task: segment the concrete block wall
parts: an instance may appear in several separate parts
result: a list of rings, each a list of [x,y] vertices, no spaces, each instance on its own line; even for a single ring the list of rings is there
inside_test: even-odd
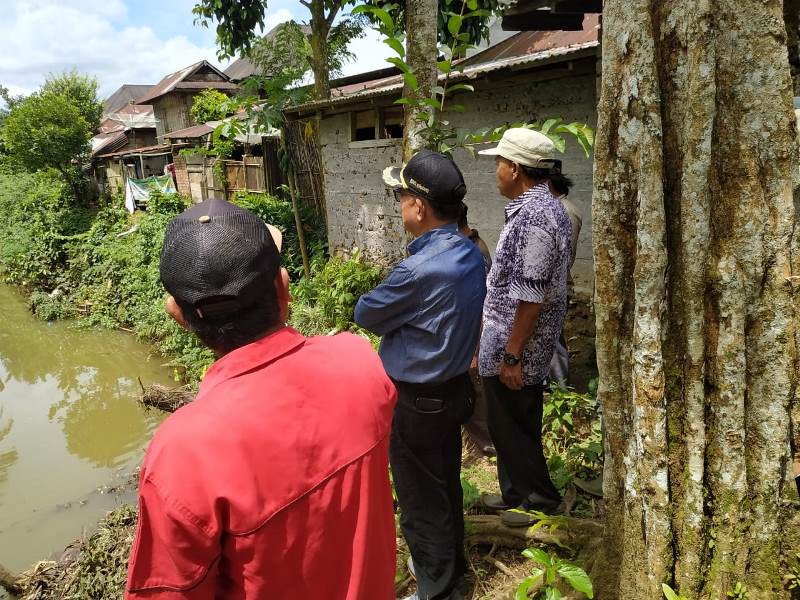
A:
[[[357,247],[373,261],[386,265],[393,263],[405,256],[406,235],[402,225],[399,208],[391,192],[385,188],[382,178],[382,171],[387,166],[400,163],[402,153],[401,140],[376,140],[374,146],[364,142],[350,143],[350,116],[346,113],[323,118],[320,134],[321,152],[323,161],[329,244],[332,251],[350,252]]]
[[[370,145],[365,142],[351,143],[349,113],[324,116],[320,128],[330,249],[348,252],[357,246],[373,260],[389,265],[404,257],[407,240],[393,195],[384,188],[381,173],[385,166],[399,163],[401,156],[400,141],[380,140]],[[518,121],[544,120],[553,117],[561,117],[567,122],[578,121],[596,125],[596,98],[595,75],[594,71],[543,81],[518,73],[475,83],[476,91],[458,100],[466,105],[466,111],[452,119],[461,131],[472,131]],[[504,206],[507,201],[496,190],[493,157],[473,158],[463,150],[453,156],[466,177],[470,225],[478,230],[493,252],[504,221]],[[593,290],[591,220],[592,161],[586,157],[574,139],[567,137],[563,159],[564,172],[575,182],[570,197],[582,213],[583,222],[573,274],[576,294],[590,296]]]

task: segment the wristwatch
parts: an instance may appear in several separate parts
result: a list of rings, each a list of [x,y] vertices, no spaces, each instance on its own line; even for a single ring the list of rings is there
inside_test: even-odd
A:
[[[520,357],[509,353],[505,352],[503,356],[503,361],[506,365],[511,366],[515,366],[520,363]]]

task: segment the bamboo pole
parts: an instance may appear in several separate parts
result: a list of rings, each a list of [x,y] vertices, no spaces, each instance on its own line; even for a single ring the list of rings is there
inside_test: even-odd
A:
[[[289,188],[298,237],[303,263],[304,273],[306,277],[310,277],[310,266],[299,209],[297,198],[297,183],[296,172],[290,163],[289,170]]]

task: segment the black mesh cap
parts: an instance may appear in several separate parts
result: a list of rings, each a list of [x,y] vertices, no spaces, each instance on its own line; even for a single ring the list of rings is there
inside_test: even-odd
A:
[[[462,173],[452,159],[443,154],[424,149],[412,156],[408,163],[402,167],[389,167],[383,171],[384,182],[390,187],[398,189],[405,189],[436,204],[459,204],[465,196],[467,190]]]
[[[210,199],[192,207],[173,219],[167,227],[160,262],[160,274],[163,285],[184,310],[193,310],[199,318],[213,320],[224,319],[251,305],[268,294],[274,295],[274,279],[279,269],[280,232],[249,211],[223,200]]]

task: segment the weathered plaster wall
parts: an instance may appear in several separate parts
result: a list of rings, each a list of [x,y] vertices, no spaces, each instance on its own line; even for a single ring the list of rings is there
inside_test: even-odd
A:
[[[403,257],[406,238],[393,197],[384,187],[380,174],[385,166],[399,163],[401,150],[399,143],[386,140],[377,141],[382,146],[361,147],[369,142],[351,143],[349,114],[326,115],[322,121],[320,135],[322,150],[329,235],[332,249],[349,251],[356,245],[372,258],[388,263]],[[476,92],[459,100],[466,104],[466,112],[453,119],[459,128],[472,131],[509,122],[539,120],[560,116],[568,122],[581,121],[596,125],[596,91],[595,72],[584,73],[545,81],[535,81],[537,77],[522,73],[475,83]],[[469,206],[470,225],[477,229],[491,249],[495,247],[504,219],[504,200],[497,192],[494,179],[494,160],[490,156],[474,159],[464,152],[457,152],[455,159],[465,175],[468,191],[466,202]],[[592,294],[592,246],[590,221],[592,178],[592,164],[573,139],[568,139],[563,160],[565,173],[576,182],[570,197],[580,210],[584,223],[581,232],[574,272],[576,292],[585,295]]]

